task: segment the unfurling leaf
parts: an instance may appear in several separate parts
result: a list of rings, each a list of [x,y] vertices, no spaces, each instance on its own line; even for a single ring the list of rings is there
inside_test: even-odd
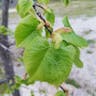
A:
[[[72,32],[72,29],[69,27],[63,27],[65,28],[60,28],[54,31],[54,33],[59,33],[59,34]]]
[[[61,43],[63,40],[62,36],[60,36],[64,33],[67,33],[73,31],[71,29],[66,27],[67,28],[60,28],[58,29],[53,32],[51,38],[52,36],[52,40],[55,44],[55,48],[58,49],[60,47]]]
[[[51,35],[52,39],[52,40],[55,44],[55,48],[58,49],[59,48],[61,43],[63,40],[60,34],[58,33],[53,32],[52,37]]]
[[[29,46],[25,49],[24,55],[23,59],[24,58],[25,67],[28,73],[30,78],[29,81],[30,82],[32,83],[36,81],[37,80],[44,81],[54,85],[58,86],[68,78],[66,77],[68,77],[72,67],[73,59],[74,61],[75,51],[73,46],[69,46],[65,47],[63,46],[58,49],[55,49],[53,45],[52,44],[48,42],[48,40],[42,37],[38,37],[34,39]]]

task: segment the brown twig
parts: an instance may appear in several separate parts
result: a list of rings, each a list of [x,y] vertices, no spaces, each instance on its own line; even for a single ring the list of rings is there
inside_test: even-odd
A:
[[[67,95],[65,96],[69,96],[69,94],[68,90],[64,88],[61,86],[60,85],[61,90]]]
[[[48,28],[50,28],[50,24],[48,24],[48,23],[42,15],[37,9],[36,7],[38,6],[39,7],[45,10],[44,7],[36,3],[34,3],[33,7],[38,17],[43,21],[44,25],[44,26],[48,31],[51,35],[52,33],[52,31]]]
[[[44,10],[45,12],[46,9],[41,5],[37,3],[35,3],[35,7],[36,6]]]

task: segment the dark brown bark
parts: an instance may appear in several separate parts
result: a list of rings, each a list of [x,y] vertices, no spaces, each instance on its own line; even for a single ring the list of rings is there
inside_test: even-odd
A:
[[[11,85],[12,87],[15,83],[14,77],[14,73],[12,61],[10,56],[10,52],[1,47],[0,48],[0,52],[1,56],[4,66],[5,74],[9,84],[9,85],[11,89]],[[9,4],[9,0],[2,0],[2,25],[6,27],[8,27],[8,14]],[[8,40],[8,36],[6,35],[7,36],[3,35],[0,35],[0,43],[7,47],[8,49],[9,45]],[[20,96],[19,92],[20,91],[16,90],[13,92],[13,96]]]

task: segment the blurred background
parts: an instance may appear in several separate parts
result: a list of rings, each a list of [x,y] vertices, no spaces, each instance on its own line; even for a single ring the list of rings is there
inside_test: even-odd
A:
[[[63,84],[64,87],[69,90],[70,96],[96,96],[96,0],[71,0],[71,2],[68,7],[65,7],[63,3],[58,0],[51,0],[49,7],[51,7],[54,11],[56,15],[56,21],[54,27],[54,29],[56,29],[63,26],[62,22],[62,18],[66,15],[68,15],[72,26],[76,33],[85,38],[86,39],[87,39],[89,45],[87,48],[83,48],[81,51],[81,59],[84,63],[84,67],[81,69],[79,69],[74,66],[70,75],[69,80],[66,84]],[[11,55],[13,67],[15,74],[21,76],[21,78],[24,74],[25,73],[23,64],[22,63],[18,58],[20,58],[20,52],[22,52],[22,49],[17,49],[15,45],[14,36],[14,31],[16,27],[20,20],[20,18],[17,13],[15,8],[16,6],[17,0],[10,0],[10,2],[9,7],[10,5],[9,14],[9,20],[8,25],[11,34],[8,36],[9,42],[12,45],[8,47],[10,48],[9,49],[12,53],[12,57]],[[33,85],[28,86],[22,85],[20,88],[20,92],[21,96],[53,96],[57,89],[53,86],[50,85],[46,83],[42,83],[38,81]],[[4,66],[2,62],[2,58],[0,56],[0,80],[5,80],[6,78],[5,73]],[[7,83],[5,84],[0,84],[0,96],[4,96],[2,95],[5,90],[6,89],[10,87]],[[2,22],[2,0],[0,0],[0,25]],[[36,95],[31,95],[34,93]],[[8,90],[6,95],[7,96],[8,92]]]

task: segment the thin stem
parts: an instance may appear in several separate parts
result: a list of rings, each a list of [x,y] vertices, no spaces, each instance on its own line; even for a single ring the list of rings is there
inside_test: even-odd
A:
[[[51,35],[52,33],[53,32],[49,29],[50,27],[46,20],[45,19],[37,9],[36,7],[38,6],[39,7],[44,9],[44,8],[36,3],[34,3],[33,7],[38,17],[43,21],[44,25],[44,26]]]
[[[35,3],[35,7],[36,6],[44,10],[46,10],[43,6],[37,3]]]
[[[60,85],[61,90],[67,95],[65,96],[69,96],[69,93],[67,89],[65,89],[61,86]]]
[[[37,9],[36,7],[36,3],[34,3],[33,7],[38,17],[45,23],[46,23],[46,21],[41,14]]]
[[[66,92],[62,86],[60,86],[61,90],[65,93]]]

